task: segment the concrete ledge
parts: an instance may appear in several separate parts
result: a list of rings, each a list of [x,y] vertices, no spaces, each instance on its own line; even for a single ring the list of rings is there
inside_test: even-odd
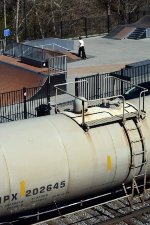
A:
[[[21,62],[29,65],[41,68],[44,68],[48,66],[48,63],[45,61],[44,61],[33,59],[29,57],[27,57],[21,56]]]
[[[145,60],[141,61],[129,64],[126,65],[125,68],[130,68],[142,66],[146,65],[150,65],[150,60]]]

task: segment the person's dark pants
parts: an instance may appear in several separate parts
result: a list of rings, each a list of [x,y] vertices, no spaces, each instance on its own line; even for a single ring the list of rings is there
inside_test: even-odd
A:
[[[86,56],[84,46],[83,47],[79,47],[79,49],[78,56],[82,58],[82,59],[86,59]]]

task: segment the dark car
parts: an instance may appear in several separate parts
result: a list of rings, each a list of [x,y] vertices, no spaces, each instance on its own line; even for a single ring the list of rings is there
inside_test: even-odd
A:
[[[135,86],[133,87],[127,91],[125,92],[124,96],[126,100],[127,100],[139,97],[140,95],[140,93],[143,89],[139,87]],[[145,94],[145,95],[149,95],[150,93],[150,82],[145,82],[137,85],[140,86],[146,89],[148,89],[148,90]]]

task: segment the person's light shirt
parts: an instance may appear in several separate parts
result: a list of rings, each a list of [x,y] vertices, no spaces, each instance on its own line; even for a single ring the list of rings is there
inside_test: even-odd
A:
[[[84,47],[84,41],[83,40],[79,40],[80,46],[78,47]]]

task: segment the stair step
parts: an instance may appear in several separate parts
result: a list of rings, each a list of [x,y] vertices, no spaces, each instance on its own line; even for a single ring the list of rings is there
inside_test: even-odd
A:
[[[138,168],[144,166],[142,165],[146,165],[146,162],[139,164],[135,166],[136,165],[132,165],[131,168]]]
[[[139,139],[136,140],[130,142],[132,143],[130,144],[140,142],[145,139],[143,138]]]
[[[137,175],[133,178],[136,178],[144,176],[146,174],[140,174],[138,175]]]
[[[128,37],[128,39],[137,39],[135,40],[140,39],[145,38],[143,36],[145,35],[146,29],[144,28],[136,28]]]
[[[132,156],[135,156],[140,155],[146,153],[145,151],[140,151],[142,152],[132,154]]]
[[[138,184],[136,188],[136,185],[134,185],[134,188],[137,189],[137,187],[140,188],[146,186],[144,184],[140,184],[139,186]]]
[[[131,128],[127,129],[129,128],[125,129],[128,131],[133,131],[138,129],[136,128]]]

